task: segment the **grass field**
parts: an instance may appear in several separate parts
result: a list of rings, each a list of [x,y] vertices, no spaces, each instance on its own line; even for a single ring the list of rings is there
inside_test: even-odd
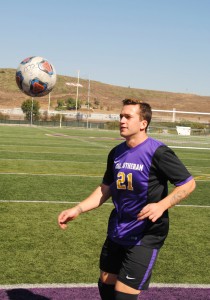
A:
[[[106,235],[107,221],[110,212],[113,207],[110,201],[98,209],[82,215],[68,226],[66,231],[59,230],[57,223],[57,217],[61,210],[70,207],[88,195],[101,181],[106,165],[107,154],[111,148],[121,142],[118,132],[114,131],[96,131],[83,129],[26,127],[0,126],[0,201],[1,212],[0,235],[0,284],[43,283],[95,283],[98,278],[98,259],[102,243]],[[173,138],[168,136],[166,142],[171,145],[196,179],[197,187],[193,194],[179,206],[170,209],[170,233],[160,254],[153,275],[152,282],[161,283],[181,283],[210,284],[209,245],[210,206],[209,202],[210,180],[210,137]],[[176,148],[176,146],[187,146],[187,149]],[[162,136],[164,141],[167,136]]]

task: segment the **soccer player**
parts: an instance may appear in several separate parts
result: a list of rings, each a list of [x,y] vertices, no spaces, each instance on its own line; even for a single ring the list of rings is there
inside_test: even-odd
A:
[[[101,300],[136,300],[141,290],[148,289],[152,271],[160,249],[164,243],[168,233],[169,223],[168,210],[185,198],[195,189],[195,181],[184,165],[170,148],[161,142],[152,138],[147,135],[147,129],[151,121],[152,113],[150,104],[133,99],[124,99],[120,116],[120,134],[126,140],[113,148],[108,155],[107,166],[102,182],[91,195],[74,207],[61,212],[58,218],[59,226],[64,230],[67,226],[67,222],[77,218],[80,214],[96,208],[103,204],[111,196],[114,206],[109,219],[107,237],[102,248],[100,259],[100,277],[98,283]],[[172,192],[168,194],[167,182],[170,181],[174,186]]]

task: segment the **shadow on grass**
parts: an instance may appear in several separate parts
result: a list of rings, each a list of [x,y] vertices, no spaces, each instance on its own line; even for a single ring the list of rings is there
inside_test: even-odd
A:
[[[26,289],[11,289],[13,290],[8,290],[7,293],[9,300],[50,300],[50,298],[47,298],[47,297],[35,294],[32,292]]]

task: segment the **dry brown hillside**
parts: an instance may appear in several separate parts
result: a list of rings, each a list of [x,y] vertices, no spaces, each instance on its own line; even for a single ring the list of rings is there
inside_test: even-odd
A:
[[[125,87],[115,86],[95,81],[90,81],[90,102],[93,107],[95,102],[99,103],[99,105],[95,112],[114,113],[118,113],[121,102],[122,99],[130,97],[141,98],[141,99],[150,103],[153,109],[172,109],[196,112],[210,112],[210,96],[202,96],[191,94],[176,93],[139,89]],[[7,108],[15,108],[20,107],[23,101],[29,97],[21,92],[16,85],[15,76],[16,69],[0,69],[0,109]],[[65,82],[77,82],[77,78],[70,77],[66,76],[58,75],[56,85],[54,89],[51,93],[51,109],[55,108],[57,104],[57,100],[64,100],[70,97],[75,98],[76,96],[76,88],[67,86]],[[79,89],[79,99],[84,103],[86,102],[88,95],[88,80],[80,78],[80,82],[84,87]],[[37,98],[40,102],[41,108],[47,109],[48,105],[48,96]]]

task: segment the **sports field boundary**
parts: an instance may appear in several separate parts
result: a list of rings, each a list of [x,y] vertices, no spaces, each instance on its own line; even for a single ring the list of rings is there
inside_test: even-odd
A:
[[[65,201],[59,201],[41,200],[1,200],[0,198],[0,203],[38,203],[55,204],[77,204],[81,203],[79,201],[75,202]],[[194,205],[186,205],[188,204],[179,205],[179,204],[175,206],[178,207],[187,207],[204,208],[210,208],[210,206]],[[109,202],[107,203],[103,203],[103,205],[108,205],[113,206],[113,203]]]
[[[37,288],[80,288],[84,287],[89,288],[93,287],[97,287],[99,286],[95,283],[88,283],[90,284],[84,283],[70,283],[72,284],[65,283],[67,284],[59,283],[54,283],[50,284],[46,283],[47,284],[16,284],[0,285],[0,289],[11,289],[22,288],[26,289]],[[205,289],[210,288],[210,284],[186,284],[188,283],[183,284],[175,283],[176,284],[158,283],[151,283],[149,287],[162,288],[201,288]]]

